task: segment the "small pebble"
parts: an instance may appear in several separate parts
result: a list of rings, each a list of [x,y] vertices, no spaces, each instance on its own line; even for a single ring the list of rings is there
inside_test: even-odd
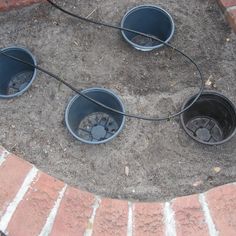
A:
[[[214,172],[219,173],[221,170],[221,168],[219,167],[215,167],[213,168]]]
[[[127,165],[125,168],[125,172],[126,176],[129,176],[129,167]]]
[[[203,182],[204,181],[201,180],[197,181],[194,183],[193,184],[194,187],[198,187],[198,186],[203,184]]]

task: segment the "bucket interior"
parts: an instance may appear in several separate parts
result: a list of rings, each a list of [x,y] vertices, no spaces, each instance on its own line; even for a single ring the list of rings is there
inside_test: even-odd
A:
[[[234,133],[236,126],[236,116],[235,109],[232,103],[220,95],[207,93],[209,94],[203,94],[195,104],[187,111],[182,115],[183,120],[183,124],[187,130],[188,133],[195,139],[202,142],[215,144],[214,143],[222,142],[230,137]],[[186,103],[185,107],[191,104],[194,98],[192,98]]]
[[[34,73],[35,69],[30,66],[24,64],[8,57],[2,54],[0,54],[0,95],[13,95],[18,93],[25,89],[29,84],[33,78]],[[8,48],[10,49],[6,49],[3,51],[9,55],[16,57],[32,64],[35,64],[34,60],[31,55],[24,50],[20,48]]]
[[[95,104],[80,96],[76,96],[73,100],[68,110],[67,118],[70,129],[76,137],[87,142],[93,142],[95,143],[107,140],[113,137],[119,130],[123,123],[124,117],[116,113],[110,111]],[[106,91],[97,89],[92,91],[86,91],[85,94],[90,97],[116,110],[123,111],[122,105],[118,99],[112,94]]]
[[[173,23],[171,19],[167,13],[161,9],[155,7],[147,6],[143,6],[138,8],[131,10],[131,12],[127,14],[126,18],[125,18],[123,23],[123,27],[138,31],[144,33],[155,36],[163,41],[167,41],[171,35],[173,31]],[[124,31],[124,33],[128,39],[135,44],[142,46],[156,46],[162,43],[133,33],[132,33]]]

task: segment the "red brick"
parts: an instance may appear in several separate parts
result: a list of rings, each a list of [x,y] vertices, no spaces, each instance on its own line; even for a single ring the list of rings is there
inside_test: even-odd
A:
[[[206,194],[206,197],[211,215],[213,219],[214,224],[215,222],[216,229],[219,233],[219,235],[231,236],[235,236],[236,234],[236,185],[232,184],[230,184],[213,189]]]
[[[92,206],[95,200],[93,195],[73,188],[68,188],[62,201],[52,231],[51,236],[64,236],[66,235],[71,236],[75,235],[77,236],[84,235],[85,230],[86,232],[87,225],[92,214]]]
[[[145,236],[143,235],[153,236],[160,235],[158,236],[164,235],[165,230],[163,210],[164,205],[160,203],[135,203],[133,207],[133,235],[136,236]]]
[[[108,199],[103,199],[101,203],[99,208],[98,208],[93,229],[93,236],[122,236],[127,235],[128,210],[128,203],[127,201],[123,201]]]
[[[32,167],[30,164],[20,159],[13,155],[10,155],[6,160],[0,167],[0,217],[3,215],[6,209],[10,202],[12,202],[24,181],[25,178]]]
[[[7,9],[8,8],[7,3],[5,0],[0,0],[0,11],[3,11]]]
[[[25,6],[36,3],[41,2],[46,0],[0,0],[0,11],[2,11],[9,10],[13,8]]]
[[[30,188],[18,206],[16,211],[11,219],[7,229],[10,235],[25,236],[29,236],[38,235],[41,231],[46,222],[46,220],[58,197],[59,193],[65,184],[43,173],[39,173],[36,179],[32,184]]]
[[[224,10],[229,7],[236,6],[236,0],[218,0],[218,2],[220,6],[222,9],[223,10]]]
[[[174,210],[175,214],[177,236],[207,236],[209,235],[208,231],[208,227],[205,221],[205,217],[198,199],[198,195],[193,195],[191,196],[183,197],[175,199],[172,204],[172,209]]]
[[[227,10],[226,15],[226,17],[230,25],[233,29],[236,34],[236,9],[230,9],[232,10]]]

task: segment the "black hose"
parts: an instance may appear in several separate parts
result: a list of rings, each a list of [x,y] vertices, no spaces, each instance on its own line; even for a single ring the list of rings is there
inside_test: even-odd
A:
[[[201,95],[204,89],[204,82],[202,74],[200,69],[193,59],[178,49],[168,43],[165,42],[154,36],[150,35],[130,29],[112,25],[107,23],[99,22],[82,17],[68,11],[59,6],[50,0],[47,0],[52,6],[65,13],[66,14],[81,20],[98,25],[129,32],[137,34],[154,40],[160,42],[166,46],[169,47],[178,52],[183,56],[189,60],[196,68],[199,74],[201,83],[199,91],[194,100],[185,108],[176,113],[163,117],[145,117],[140,115],[130,114],[125,113],[112,108],[105,105],[89,97],[56,75],[36,65],[34,65],[25,61],[10,55],[2,51],[0,51],[0,53],[8,57],[20,62],[28,65],[50,76],[66,86],[81,96],[90,101],[110,111],[123,115],[127,117],[139,119],[149,121],[162,121],[169,120],[176,117],[180,115],[192,107],[192,106],[198,99]]]

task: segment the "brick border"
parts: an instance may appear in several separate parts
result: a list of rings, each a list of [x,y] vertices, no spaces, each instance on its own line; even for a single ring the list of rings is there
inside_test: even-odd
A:
[[[236,34],[236,0],[218,0],[218,2],[227,20],[234,31]]]
[[[6,11],[10,10],[14,8],[26,6],[36,3],[38,3],[43,1],[45,0],[0,0],[0,11]]]
[[[0,147],[0,231],[10,236],[66,236],[109,236],[113,235],[122,236],[143,236],[148,235],[152,236],[156,235],[160,236],[164,235],[173,236],[214,236],[218,235],[227,236],[232,236],[236,235],[236,183],[229,184],[215,188],[205,193],[182,197],[174,199],[169,202],[144,203],[102,198],[93,194],[68,186],[64,183],[40,171],[36,167],[14,155],[6,151],[4,148]]]

